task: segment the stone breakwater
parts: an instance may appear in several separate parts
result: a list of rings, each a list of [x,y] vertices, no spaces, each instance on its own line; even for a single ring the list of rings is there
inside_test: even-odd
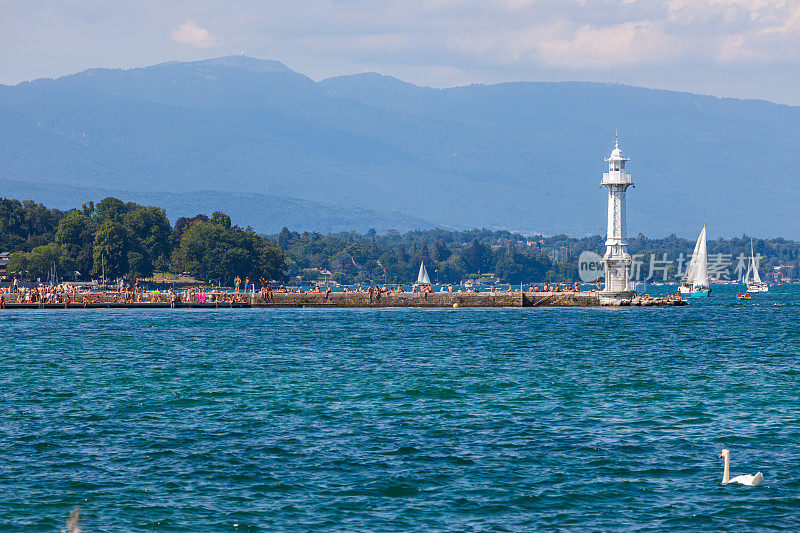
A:
[[[244,294],[236,295],[234,301],[223,301],[222,297],[231,298],[230,294],[219,295],[214,302],[176,302],[174,307],[179,308],[356,308],[405,307],[590,307],[613,306],[684,306],[687,302],[673,298],[634,297],[613,299],[604,298],[597,292],[524,292],[436,293],[387,293],[377,294],[346,292],[328,293],[300,293]],[[151,302],[149,296],[138,302],[121,302],[108,295],[94,295],[84,303],[78,295],[77,301],[66,303],[17,303],[15,294],[5,294],[5,309],[47,309],[116,308],[171,308],[170,302]]]

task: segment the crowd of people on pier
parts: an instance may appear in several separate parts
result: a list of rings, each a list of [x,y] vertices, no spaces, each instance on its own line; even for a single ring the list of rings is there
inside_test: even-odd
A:
[[[413,285],[410,289],[404,288],[401,284],[393,285],[371,285],[366,288],[361,284],[351,286],[347,285],[341,286],[341,292],[348,293],[430,293],[434,292],[449,293],[461,293],[466,292],[475,293],[483,292],[476,287],[461,289],[455,289],[452,284],[441,285],[440,291],[436,291],[432,285]],[[578,284],[558,285],[543,285],[540,289],[539,285],[530,284],[527,289],[523,287],[517,289],[510,285],[507,289],[498,289],[494,284],[487,292],[496,293],[535,292],[580,292],[581,290]],[[284,286],[274,287],[269,283],[262,280],[262,285],[259,292],[263,297],[276,293],[331,293],[331,287],[326,285],[324,290],[318,285],[305,289],[301,286]],[[235,294],[240,294],[237,290]]]
[[[347,293],[381,294],[428,293],[438,292],[443,293],[477,293],[482,292],[476,287],[455,288],[452,284],[442,285],[437,292],[432,285],[419,285],[415,284],[408,289],[401,284],[393,285],[371,285],[367,287],[361,284],[351,286],[347,285],[341,286],[340,292]],[[261,287],[259,291],[260,296],[266,301],[274,300],[275,293],[317,294],[324,293],[329,295],[332,291],[330,284],[323,287],[318,285],[308,288],[301,286],[289,286],[281,285],[276,287],[266,280],[260,279]],[[531,284],[525,289],[522,285],[518,290],[511,285],[506,289],[499,289],[492,284],[487,292],[494,293],[547,292],[548,293],[581,292],[579,284],[546,284],[542,286]],[[241,279],[237,277],[234,286],[235,294],[244,294],[239,292]],[[252,286],[255,294],[255,286],[246,279],[244,287]]]
[[[6,303],[70,304],[104,304],[111,303],[134,304],[170,304],[171,308],[179,304],[208,304],[223,305],[244,304],[258,301],[269,302],[274,300],[276,294],[324,294],[329,297],[333,289],[330,285],[316,285],[311,287],[278,285],[263,278],[259,280],[261,287],[257,293],[256,284],[246,277],[243,282],[237,275],[232,288],[193,286],[177,290],[173,287],[164,290],[158,289],[147,290],[139,278],[129,285],[121,281],[111,290],[68,283],[48,286],[42,285],[31,287],[20,286],[16,283],[0,289],[0,307],[5,307]],[[348,285],[337,287],[337,292],[363,294],[369,294],[370,299],[386,294],[421,294],[425,297],[432,293],[477,293],[481,292],[493,294],[514,293],[578,293],[582,290],[577,283],[569,284],[531,284],[527,286],[500,288],[493,284],[486,289],[480,290],[476,287],[455,287],[451,284],[440,285],[437,291],[433,285],[423,284],[404,287],[402,284]],[[680,294],[668,294],[666,299],[680,299]],[[648,299],[649,295],[641,295],[640,299]]]
[[[141,280],[137,278],[133,284],[120,283],[111,290],[103,291],[117,296],[117,302],[142,302],[153,297],[162,299],[167,292],[175,293],[182,301],[203,302],[217,293],[228,292],[222,288],[190,287],[178,292],[171,288],[165,293],[158,290],[148,291],[141,285]],[[56,285],[40,285],[33,287],[20,287],[15,283],[8,287],[0,288],[0,293],[20,293],[20,301],[33,302],[48,302],[57,303],[66,297],[91,292],[90,288],[78,284],[68,283]],[[379,292],[383,293],[460,292],[481,292],[476,287],[457,289],[451,284],[441,286],[437,292],[432,285],[414,285],[409,289],[404,288],[402,284],[392,285],[371,285],[366,288],[362,284],[341,286],[341,292],[358,293]],[[498,289],[493,283],[487,292],[578,292],[582,289],[576,284],[564,285],[560,284],[539,286],[531,283],[527,289],[521,287],[517,289],[510,285],[507,289]],[[326,284],[324,291],[319,284],[305,290],[302,286],[274,286],[262,277],[260,294],[276,293],[313,293],[330,292],[331,286]],[[246,277],[244,282],[237,276],[234,281],[233,294],[238,295],[255,293],[255,285]]]
[[[39,285],[32,287],[25,287],[13,282],[11,286],[0,288],[0,307],[11,301],[15,303],[62,304],[66,306],[76,303],[86,305],[91,304],[118,303],[130,304],[139,303],[170,303],[172,307],[179,303],[246,303],[245,294],[230,293],[220,288],[190,287],[178,291],[171,287],[164,291],[157,289],[147,291],[137,278],[133,284],[120,283],[110,290],[71,283],[64,283],[56,285]]]
[[[110,289],[69,283],[47,286],[23,287],[14,282],[11,286],[0,289],[0,305],[4,306],[10,300],[16,303],[64,304],[87,304],[121,303],[125,304],[168,303],[172,306],[182,303],[221,304],[246,303],[260,295],[262,301],[272,301],[276,293],[321,294],[330,295],[333,289],[330,285],[315,285],[311,287],[278,285],[263,278],[259,280],[261,288],[256,292],[256,284],[246,277],[235,276],[232,288],[192,286],[178,290],[174,288],[148,290],[139,278],[130,284],[120,281]],[[579,284],[551,284],[514,287],[500,288],[493,284],[482,291],[475,287],[455,287],[451,284],[439,286],[437,291],[433,285],[424,284],[405,287],[401,284],[376,284],[367,286],[359,284],[338,287],[337,291],[348,293],[362,293],[378,298],[383,294],[422,294],[426,296],[430,293],[476,293],[483,292],[496,293],[545,292],[549,293],[580,292]],[[10,293],[14,293],[13,299],[5,295]]]
[[[14,283],[12,286],[4,288],[0,291],[0,303],[5,304],[7,301],[7,295],[14,294],[15,301],[25,303],[61,303],[75,301],[82,292],[77,286],[69,284],[52,285],[52,286],[21,287]]]

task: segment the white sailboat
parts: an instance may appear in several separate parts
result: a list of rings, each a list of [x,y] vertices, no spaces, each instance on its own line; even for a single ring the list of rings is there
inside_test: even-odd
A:
[[[424,285],[430,286],[431,284],[429,276],[426,269],[423,261],[421,263],[417,281],[416,280],[415,286],[419,286]]]
[[[683,294],[692,297],[705,297],[709,295],[710,291],[708,276],[707,241],[706,236],[706,227],[704,225],[696,243],[691,260],[682,284],[679,288],[679,294]]]
[[[751,237],[751,254],[747,272],[743,281],[747,287],[747,292],[751,293],[764,292],[768,292],[769,288],[768,284],[762,281],[759,275],[753,252],[753,242]]]

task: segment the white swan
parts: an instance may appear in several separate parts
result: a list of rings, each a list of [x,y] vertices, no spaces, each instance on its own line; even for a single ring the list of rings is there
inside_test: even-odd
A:
[[[723,449],[720,454],[719,458],[724,458],[724,470],[722,484],[735,483],[739,483],[748,486],[757,486],[762,484],[763,480],[763,475],[760,471],[753,475],[740,475],[733,478],[729,477],[730,451],[727,449]]]

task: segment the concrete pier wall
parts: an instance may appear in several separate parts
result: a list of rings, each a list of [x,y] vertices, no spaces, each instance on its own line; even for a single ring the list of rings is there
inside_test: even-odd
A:
[[[460,307],[523,307],[524,303],[523,293],[387,293],[371,295],[367,293],[344,293],[338,292],[327,295],[316,293],[274,293],[266,299],[257,293],[251,304],[255,307],[413,307],[452,307],[455,303]]]

